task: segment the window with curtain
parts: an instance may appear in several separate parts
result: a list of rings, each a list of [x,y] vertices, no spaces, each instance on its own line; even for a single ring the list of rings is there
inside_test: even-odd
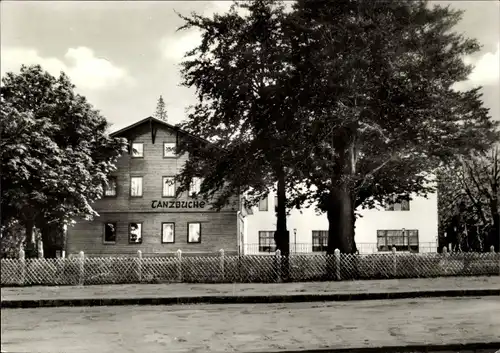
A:
[[[275,252],[276,250],[276,246],[274,238],[274,231],[259,231],[259,252]]]
[[[199,194],[201,187],[201,178],[197,177],[194,177],[191,182],[190,186],[189,191],[190,196],[195,196],[198,194]]]
[[[316,231],[312,231],[312,251],[315,252],[319,252],[326,251],[328,242],[328,231],[324,230],[314,230]]]
[[[143,195],[143,178],[141,177],[131,177],[130,196],[135,197],[142,197]]]
[[[163,191],[162,196],[165,197],[174,197],[175,195],[175,177],[163,177]]]
[[[396,251],[406,251],[417,252],[419,251],[418,230],[413,230],[405,229],[404,232],[401,228],[401,230],[377,230],[377,245],[378,251],[391,251],[393,245],[396,249]]]

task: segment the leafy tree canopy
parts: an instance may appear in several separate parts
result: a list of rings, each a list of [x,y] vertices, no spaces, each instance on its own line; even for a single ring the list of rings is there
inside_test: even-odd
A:
[[[87,102],[85,98],[75,93],[74,88],[67,76],[63,73],[57,78],[50,75],[39,66],[22,67],[19,74],[9,73],[2,79],[1,94],[1,119],[0,132],[2,137],[0,150],[2,166],[2,225],[10,218],[16,218],[29,227],[36,226],[41,227],[52,222],[67,222],[72,218],[78,216],[93,217],[96,213],[90,204],[102,196],[103,186],[119,155],[125,150],[126,144],[123,139],[112,138],[106,133],[107,123],[104,117]]]

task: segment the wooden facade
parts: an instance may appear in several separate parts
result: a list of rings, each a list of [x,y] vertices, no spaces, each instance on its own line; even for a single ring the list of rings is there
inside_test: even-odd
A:
[[[91,221],[80,220],[72,227],[68,228],[67,253],[74,254],[83,251],[90,256],[133,255],[140,249],[145,256],[157,254],[171,254],[180,249],[184,253],[200,254],[214,253],[222,249],[229,254],[238,252],[238,212],[239,198],[235,197],[228,206],[219,211],[212,210],[209,201],[190,196],[187,192],[176,198],[164,195],[164,183],[167,178],[173,177],[180,171],[189,155],[169,157],[164,154],[164,147],[177,143],[179,136],[185,134],[173,126],[153,118],[148,118],[112,134],[115,137],[125,137],[130,145],[138,143],[142,150],[142,157],[136,157],[132,151],[122,154],[117,163],[117,169],[112,175],[112,179],[116,181],[115,195],[105,196],[92,206],[100,216]],[[142,179],[142,191],[139,196],[132,196],[131,178]],[[139,227],[140,242],[131,241],[131,233],[136,232]],[[110,237],[110,229],[114,229],[114,237]]]

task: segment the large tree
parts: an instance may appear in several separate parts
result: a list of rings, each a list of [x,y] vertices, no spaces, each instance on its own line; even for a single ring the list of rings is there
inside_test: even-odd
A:
[[[500,164],[499,148],[498,145],[483,153],[475,153],[465,156],[455,163],[442,168],[439,174],[439,210],[440,234],[444,241],[442,245],[448,246],[450,242],[455,250],[467,251],[471,250],[486,251],[493,245],[497,252],[500,247]]]
[[[321,209],[327,212],[329,223],[328,253],[332,253],[335,248],[348,253],[357,251],[354,240],[355,208],[361,205],[372,207],[377,202],[386,202],[391,196],[408,197],[410,193],[425,194],[434,190],[432,174],[440,165],[472,150],[484,150],[496,139],[495,124],[482,104],[479,88],[464,92],[452,90],[453,84],[466,79],[471,70],[462,60],[463,56],[472,54],[479,49],[478,43],[452,31],[462,16],[460,12],[438,6],[431,7],[426,1],[386,1],[348,0],[338,2],[299,0],[295,5],[289,32],[293,45],[295,73],[301,77],[300,88],[294,93],[302,114],[311,117],[310,124],[304,126],[305,143],[309,141],[309,150],[298,167],[302,174],[289,181],[295,185],[304,180],[309,192],[300,191],[292,201],[299,205],[306,201],[318,202]]]
[[[51,257],[55,256],[55,245],[59,240],[54,235],[61,236],[62,224],[68,224],[74,217],[92,217],[98,214],[91,207],[92,202],[101,197],[109,173],[114,169],[117,158],[126,149],[126,142],[122,139],[109,137],[106,131],[108,126],[104,117],[87,102],[85,98],[75,93],[74,88],[67,76],[62,73],[57,79],[37,66],[22,66],[19,74],[9,73],[2,79],[1,96],[1,120],[0,124],[1,144],[2,181],[1,198],[2,211],[1,216],[2,226],[16,218],[26,229],[26,243],[30,247],[34,227],[39,228],[42,234],[45,256]]]
[[[211,17],[206,17],[194,14],[190,17],[180,16],[187,22],[181,29],[198,29],[202,34],[202,41],[198,47],[188,54],[183,64],[184,85],[196,88],[198,100],[186,123],[182,125],[184,129],[212,142],[211,146],[187,138],[181,146],[181,151],[189,151],[190,158],[180,176],[181,184],[180,192],[186,189],[193,176],[202,176],[201,196],[215,198],[214,207],[219,208],[226,204],[232,195],[246,193],[248,202],[252,204],[268,194],[270,188],[277,182],[278,195],[277,228],[275,237],[277,248],[286,256],[289,252],[289,238],[286,226],[286,208],[285,181],[290,171],[289,166],[294,157],[292,146],[296,146],[296,136],[294,105],[285,88],[290,82],[289,47],[283,40],[282,26],[285,14],[283,4],[279,1],[258,0],[234,5],[228,13]],[[246,16],[236,10],[247,11]]]

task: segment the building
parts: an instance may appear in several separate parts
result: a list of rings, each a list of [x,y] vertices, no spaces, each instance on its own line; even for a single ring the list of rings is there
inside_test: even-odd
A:
[[[413,196],[412,200],[392,205],[386,209],[382,208],[367,210],[358,210],[362,217],[356,220],[355,231],[355,240],[359,252],[363,254],[391,251],[392,245],[396,245],[397,251],[428,252],[437,252],[438,220],[437,194],[431,194],[426,198]],[[275,248],[273,235],[276,228],[276,217],[275,208],[277,201],[276,193],[270,193],[267,198],[261,200],[258,206],[252,208],[250,213],[245,216],[242,227],[243,231],[242,250],[243,254],[260,254],[273,253]],[[326,214],[317,214],[314,206],[302,210],[292,209],[287,219],[287,228],[290,234],[290,252],[307,253],[324,252],[326,248],[329,224]]]
[[[135,255],[140,249],[145,256],[155,254],[174,254],[179,248],[185,254],[200,254],[215,253],[222,249],[228,254],[236,254],[239,248],[238,213],[238,197],[223,209],[218,212],[210,209],[210,202],[194,197],[200,186],[200,180],[195,178],[188,193],[183,194],[176,198],[174,176],[180,171],[188,157],[187,154],[179,156],[175,153],[176,145],[180,138],[194,138],[176,127],[157,119],[149,117],[111,134],[114,137],[125,137],[129,143],[129,152],[121,156],[117,163],[117,170],[112,174],[106,187],[103,198],[92,205],[99,216],[90,221],[79,219],[74,226],[69,227],[66,251],[68,255],[82,251],[89,256]]]

